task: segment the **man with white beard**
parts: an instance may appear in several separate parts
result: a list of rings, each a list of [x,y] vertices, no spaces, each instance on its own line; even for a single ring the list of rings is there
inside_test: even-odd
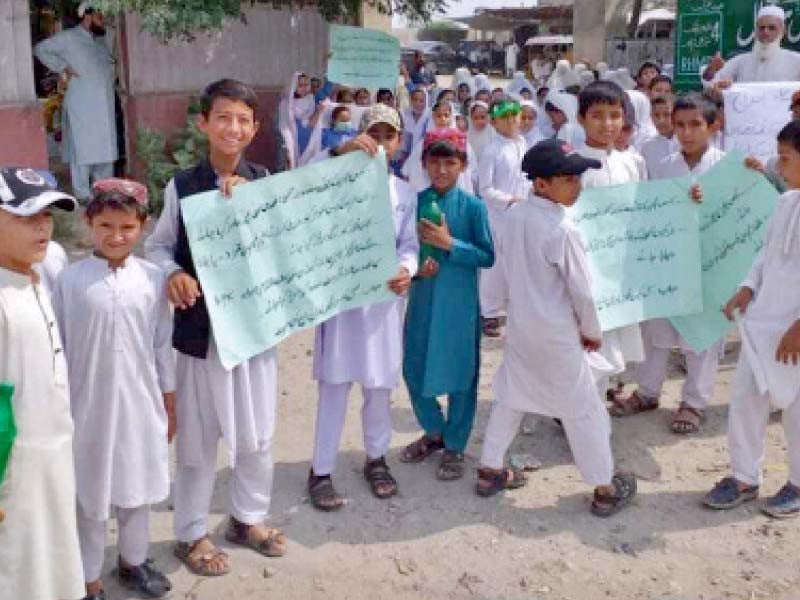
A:
[[[800,53],[781,48],[781,41],[785,32],[785,14],[782,8],[772,5],[761,7],[757,15],[756,28],[756,38],[752,52],[739,55],[725,62],[718,52],[709,64],[701,73],[704,86],[712,86],[718,89],[726,89],[733,83],[780,81],[791,81],[800,80]]]

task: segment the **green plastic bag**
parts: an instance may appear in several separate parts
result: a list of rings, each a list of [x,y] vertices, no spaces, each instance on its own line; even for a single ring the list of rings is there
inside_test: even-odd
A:
[[[4,478],[12,448],[17,432],[12,403],[11,401],[14,393],[15,388],[12,384],[5,382],[0,382],[0,484]]]

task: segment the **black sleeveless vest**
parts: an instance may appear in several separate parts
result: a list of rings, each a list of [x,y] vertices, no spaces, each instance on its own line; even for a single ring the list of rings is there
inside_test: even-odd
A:
[[[206,359],[211,331],[211,326],[204,296],[200,296],[194,306],[184,310],[176,308],[174,316],[173,347],[181,353],[197,358]],[[177,173],[173,178],[178,199],[218,188],[217,177],[208,160],[204,160],[194,167]],[[187,234],[179,203],[179,215],[178,238],[175,254],[175,262],[188,274],[197,280],[197,275],[192,257]],[[249,180],[259,179],[268,176],[268,171],[262,166],[241,160],[236,170],[236,174]]]

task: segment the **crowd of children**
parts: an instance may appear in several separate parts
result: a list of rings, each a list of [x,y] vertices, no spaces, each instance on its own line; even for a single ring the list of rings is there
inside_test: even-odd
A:
[[[377,499],[391,498],[400,489],[387,460],[392,435],[391,394],[403,378],[423,435],[400,451],[399,460],[413,464],[439,453],[438,479],[461,479],[477,405],[481,336],[505,336],[504,358],[494,380],[494,398],[477,471],[476,493],[485,497],[528,484],[525,473],[506,464],[506,453],[527,413],[553,418],[562,425],[582,479],[594,488],[593,514],[609,517],[628,505],[636,493],[636,478],[616,471],[610,441],[612,419],[658,408],[670,353],[676,346],[686,354],[687,376],[671,428],[677,435],[698,432],[714,387],[723,340],[702,353],[692,351],[668,320],[659,319],[602,332],[593,299],[586,249],[568,213],[583,189],[705,173],[726,155],[714,142],[720,134],[718,99],[696,94],[678,96],[655,64],[645,63],[634,80],[624,71],[558,66],[547,85],[538,88],[517,74],[507,89],[492,89],[487,80],[460,72],[452,90],[401,86],[405,90],[350,90],[295,72],[281,102],[278,124],[288,168],[352,152],[386,154],[398,271],[386,284],[396,298],[336,315],[316,327],[312,375],[318,386],[317,421],[306,490],[315,509],[334,512],[344,504],[332,481],[351,387],[361,385],[365,481]],[[176,175],[166,187],[163,212],[144,246],[146,260],[133,255],[147,217],[148,195],[143,185],[122,178],[97,181],[83,215],[95,246],[92,256],[66,267],[50,245],[53,209],[74,210],[77,203],[34,170],[8,167],[0,172],[0,378],[11,384],[18,431],[0,501],[8,516],[0,525],[0,585],[17,596],[38,600],[105,598],[102,578],[107,520],[116,516],[119,530],[117,576],[121,584],[150,598],[167,596],[172,584],[148,558],[149,507],[169,496],[168,445],[175,438],[174,514],[175,554],[195,575],[218,576],[230,572],[230,557],[213,541],[207,525],[220,439],[232,466],[226,540],[274,558],[287,550],[287,536],[265,525],[271,499],[278,368],[273,348],[228,371],[221,364],[181,211],[181,200],[215,188],[231,198],[235,186],[270,174],[242,157],[259,128],[256,92],[241,82],[221,79],[204,90],[198,126],[208,139],[208,157]],[[776,518],[800,513],[800,123],[792,122],[778,136],[777,157],[767,169],[750,160],[749,167],[776,172],[785,188],[751,272],[724,310],[729,319],[739,318],[743,349],[730,400],[729,430],[732,475],[715,485],[703,501],[709,508],[730,508],[758,496],[770,405],[782,408],[790,460],[789,481],[764,507]],[[633,365],[637,391],[625,396],[618,379]],[[701,202],[703,191],[695,185],[686,201]]]

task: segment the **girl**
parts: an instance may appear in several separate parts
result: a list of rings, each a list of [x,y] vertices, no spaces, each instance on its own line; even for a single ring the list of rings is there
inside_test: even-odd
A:
[[[537,125],[537,114],[534,102],[530,100],[522,100],[520,103],[521,110],[519,132],[525,138],[527,150],[531,148],[543,138]]]
[[[279,107],[279,118],[280,130],[287,153],[288,169],[298,166],[300,157],[304,152],[323,105],[317,106],[311,93],[309,78],[305,73],[295,71],[289,84],[285,89]]]
[[[115,513],[119,530],[119,554],[117,576],[122,585],[150,597],[164,597],[171,588],[169,580],[148,561],[149,527],[149,505],[163,501],[169,493],[168,442],[175,430],[175,374],[171,344],[172,322],[167,298],[164,273],[158,267],[131,254],[140,237],[147,217],[147,194],[145,186],[125,179],[99,180],[93,188],[93,197],[86,209],[86,220],[94,242],[94,254],[62,271],[54,297],[69,369],[72,411],[75,424],[74,446],[78,509],[78,528],[88,598],[103,598],[102,572],[107,520]]]
[[[365,88],[359,88],[355,93],[355,104],[358,106],[370,106],[371,102],[370,92]]]
[[[644,142],[658,135],[658,133],[652,120],[651,113],[650,97],[642,92],[635,90],[626,91],[633,111],[633,116],[635,129],[631,143],[634,148],[639,152]]]
[[[457,187],[467,163],[467,137],[456,129],[449,128],[428,132],[422,156],[432,187],[420,195],[419,211],[423,213],[432,194],[442,212],[441,225],[422,219],[419,227],[420,241],[437,249],[436,257],[425,260],[420,278],[412,283],[405,326],[403,373],[417,418],[425,434],[403,450],[400,460],[411,463],[420,462],[438,450],[445,449],[436,477],[443,480],[459,479],[463,474],[464,452],[473,424],[476,405],[479,367],[479,346],[478,269],[491,267],[495,258],[485,205],[481,200]],[[443,415],[437,396],[447,394],[448,398],[447,418]]]
[[[550,120],[557,139],[564,141],[575,147],[582,145],[586,139],[583,129],[578,122],[578,100],[576,96],[564,91],[555,91],[548,94],[545,104],[545,110]]]
[[[323,150],[326,150],[339,147],[343,143],[354,137],[355,133],[351,124],[351,110],[346,106],[339,106],[332,110],[330,121],[330,127],[324,130],[322,134],[321,146]]]

